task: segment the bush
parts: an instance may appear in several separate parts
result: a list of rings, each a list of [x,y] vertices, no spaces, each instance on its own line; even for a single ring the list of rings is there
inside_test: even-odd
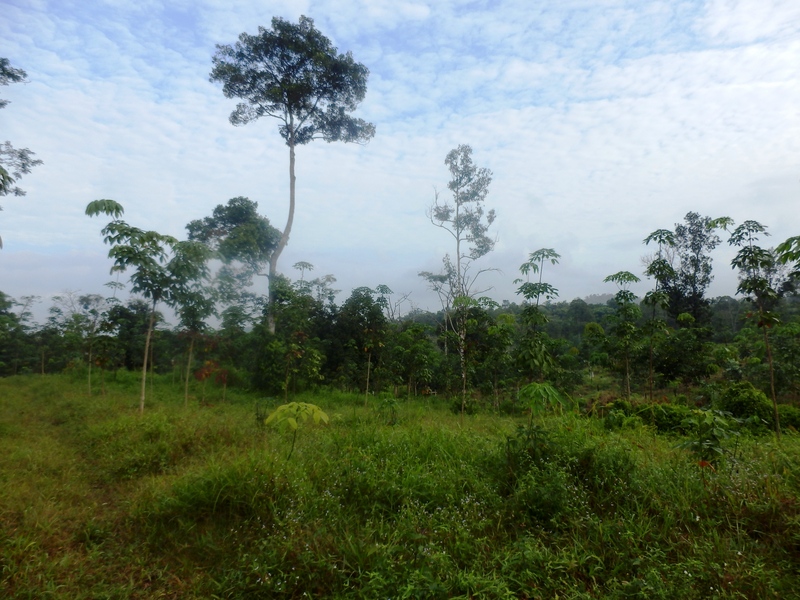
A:
[[[762,391],[756,389],[750,382],[740,382],[732,385],[722,393],[717,402],[716,408],[725,412],[738,419],[750,419],[754,417],[771,426],[773,422],[773,406]]]
[[[643,422],[641,418],[637,416],[632,416],[626,415],[624,411],[616,409],[612,409],[604,419],[604,425],[605,429],[610,431],[612,430],[634,428],[641,426]]]
[[[463,405],[464,414],[468,415],[472,415],[476,414],[478,410],[478,406],[476,401],[470,398],[469,397]],[[462,410],[462,397],[456,397],[451,401],[450,410],[454,414],[461,414]]]
[[[546,465],[551,459],[554,447],[550,432],[534,423],[531,423],[527,426],[519,425],[515,434],[506,436],[505,451],[505,469],[503,469],[507,476],[507,483],[512,487],[521,476],[533,467]]]
[[[553,525],[557,526],[560,521],[566,521],[571,514],[582,504],[582,494],[581,490],[567,473],[556,465],[549,465],[541,467],[534,467],[521,478],[514,493],[515,509],[529,518],[544,526]]]
[[[778,406],[778,410],[781,427],[783,429],[791,428],[797,431],[800,431],[800,408],[790,405],[782,405],[784,404]]]
[[[692,415],[692,410],[688,406],[672,404],[660,404],[656,405],[652,405],[645,410],[641,411],[640,414],[644,421],[652,425],[661,433],[666,433],[681,434],[685,433],[686,428],[684,424],[684,420]]]
[[[630,416],[634,414],[634,408],[630,402],[625,400],[620,399],[614,401],[607,406],[609,412],[613,411],[617,411],[621,413],[626,416]]]

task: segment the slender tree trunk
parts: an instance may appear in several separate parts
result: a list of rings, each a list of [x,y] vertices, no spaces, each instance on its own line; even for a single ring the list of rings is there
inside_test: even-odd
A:
[[[653,392],[654,384],[654,328],[656,313],[656,307],[654,303],[651,318],[651,327],[649,341],[649,367],[648,376],[649,398],[651,405],[653,402],[654,390]],[[656,285],[656,291],[658,291],[658,287]]]
[[[156,302],[154,299],[152,307],[146,338],[143,361],[139,410],[140,414],[143,414],[145,401],[146,389],[147,368],[150,348],[151,338],[155,320],[155,314]]]
[[[284,393],[284,401],[288,403],[288,390],[290,382],[291,367],[291,363],[287,360],[285,372]]]
[[[185,407],[188,407],[188,395],[189,379],[191,371],[191,367],[193,358],[194,335],[191,335],[190,341],[190,345],[187,363],[186,370],[184,395]]]
[[[781,433],[779,417],[777,400],[775,388],[774,375],[773,360],[766,326],[763,330],[766,352],[768,360],[770,379],[771,395],[773,406],[774,422],[777,439],[781,437]]]
[[[91,396],[92,394],[92,364],[93,360],[92,351],[92,346],[90,342],[88,353],[88,395]]]
[[[498,380],[499,376],[497,367],[494,370],[493,386],[494,392],[494,407],[496,411],[499,407],[499,389]]]
[[[649,373],[648,377],[649,397],[650,403],[653,403],[654,391],[654,376],[653,353],[653,344],[652,333],[651,333],[649,353]]]
[[[624,362],[625,362],[625,389],[626,399],[630,400],[631,393],[630,382],[630,368],[629,357],[626,351]]]
[[[155,344],[151,339],[149,364],[150,366],[150,378],[149,376],[151,398],[154,397],[154,363],[155,365],[154,356],[154,348]]]
[[[366,380],[365,401],[365,407],[369,406],[368,405],[369,389],[370,378],[371,364],[371,352],[368,353],[368,364]]]
[[[289,124],[289,168],[290,190],[290,199],[289,212],[286,225],[277,246],[270,257],[269,272],[269,298],[267,320],[269,332],[274,335],[276,328],[274,311],[275,301],[275,291],[274,287],[277,279],[277,262],[282,252],[288,243],[289,238],[291,231],[295,209],[295,193],[296,187],[295,164],[295,135],[293,117],[294,116],[290,115]]]
[[[462,390],[461,420],[463,424],[463,421],[466,407],[467,389],[466,353],[466,315],[462,314],[460,317],[459,328],[459,357],[461,370]],[[461,307],[460,310],[465,310],[466,307]]]

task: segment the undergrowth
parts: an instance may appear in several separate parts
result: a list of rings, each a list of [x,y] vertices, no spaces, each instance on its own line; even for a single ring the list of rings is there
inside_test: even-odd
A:
[[[798,438],[743,435],[721,441],[725,448],[712,463],[690,449],[691,423],[661,435],[655,426],[620,412],[610,422],[573,413],[512,416],[477,414],[462,420],[446,404],[399,400],[388,419],[384,402],[363,407],[363,397],[327,394],[297,398],[319,406],[330,416],[330,424],[309,425],[295,438],[284,432],[258,426],[255,410],[271,413],[281,402],[229,391],[227,400],[184,408],[181,385],[156,378],[155,392],[142,417],[136,414],[136,398],[127,381],[106,380],[106,393],[89,397],[78,379],[28,376],[0,380],[0,596],[12,598],[778,598],[799,597],[796,584],[800,569],[800,446]]]

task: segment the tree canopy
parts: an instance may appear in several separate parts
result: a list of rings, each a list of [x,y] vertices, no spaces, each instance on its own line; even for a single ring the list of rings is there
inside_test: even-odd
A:
[[[364,65],[355,61],[350,52],[340,54],[328,38],[315,28],[312,19],[301,16],[297,25],[278,17],[273,18],[270,30],[260,26],[257,35],[242,33],[234,45],[217,45],[209,80],[221,83],[225,97],[242,99],[230,116],[232,125],[242,125],[266,116],[278,119],[280,134],[290,149],[290,207],[286,225],[270,260],[270,330],[274,332],[274,286],[278,260],[289,239],[295,211],[295,147],[320,138],[330,142],[338,141],[364,143],[374,136],[375,125],[350,115],[364,99],[369,71]]]
[[[27,193],[15,184],[24,174],[28,174],[34,166],[42,164],[41,160],[32,158],[35,153],[26,148],[17,149],[12,146],[10,141],[0,144],[0,196],[12,195],[23,196]],[[13,83],[23,83],[26,79],[27,75],[24,70],[12,67],[8,59],[0,57],[0,85],[4,86]],[[9,104],[8,100],[0,99],[0,109],[4,108]],[[0,250],[2,247],[2,241],[0,237]]]

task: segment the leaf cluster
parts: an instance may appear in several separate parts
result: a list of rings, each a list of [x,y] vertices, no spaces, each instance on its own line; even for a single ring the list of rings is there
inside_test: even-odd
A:
[[[111,246],[108,255],[114,262],[110,273],[123,273],[132,269],[131,277],[132,291],[152,300],[154,304],[163,300],[172,306],[194,298],[198,292],[194,289],[195,283],[207,277],[207,261],[210,255],[208,248],[203,244],[193,241],[179,241],[173,237],[150,230],[143,230],[119,219],[125,211],[120,204],[112,200],[104,199],[91,202],[85,210],[88,217],[103,214],[114,217],[101,231],[105,243]]]
[[[301,16],[297,25],[278,17],[273,18],[270,29],[259,27],[257,35],[242,34],[234,45],[217,45],[209,80],[222,83],[225,97],[244,99],[231,114],[230,120],[233,125],[242,125],[268,115],[280,121],[280,133],[288,145],[305,144],[318,137],[328,141],[365,142],[374,136],[375,126],[363,120],[351,117],[348,113],[356,109],[365,96],[369,71],[364,65],[355,61],[350,53],[340,54],[328,38],[315,28],[312,19]]]
[[[300,423],[304,423],[310,419],[316,424],[322,423],[329,424],[329,417],[320,407],[314,404],[301,402],[292,402],[280,406],[265,419],[264,423],[268,425],[273,423],[278,426],[284,426],[293,431],[298,429]]]
[[[24,196],[26,192],[13,184],[25,174],[29,174],[33,167],[42,164],[41,160],[32,158],[36,154],[28,149],[15,149],[9,141],[0,144],[0,196],[12,195],[19,196]],[[0,86],[5,86],[14,83],[21,83],[26,81],[27,75],[24,70],[12,67],[8,59],[0,56]],[[8,100],[0,99],[0,109],[4,108],[9,104]],[[0,240],[0,248],[2,248],[2,240]]]
[[[440,204],[437,195],[429,214],[432,223],[449,231],[459,244],[464,241],[471,245],[466,252],[460,251],[460,258],[478,259],[493,250],[495,242],[487,233],[496,216],[494,209],[484,212],[483,203],[488,193],[493,174],[489,169],[476,167],[472,159],[472,147],[462,144],[448,153],[444,162],[452,175],[447,187],[452,192],[452,201]]]

